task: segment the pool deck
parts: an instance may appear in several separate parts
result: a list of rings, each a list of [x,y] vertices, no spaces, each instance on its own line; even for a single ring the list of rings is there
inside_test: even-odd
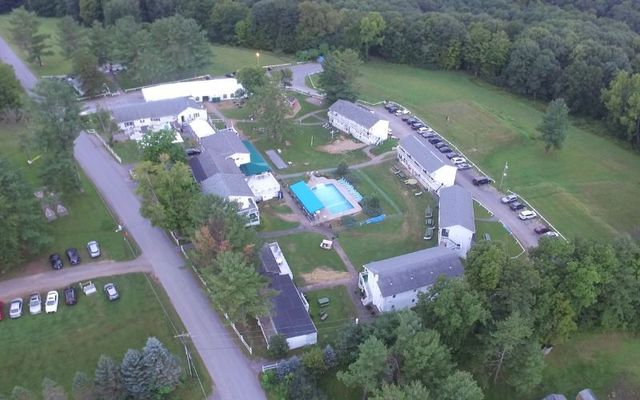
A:
[[[333,184],[337,189],[351,205],[353,208],[334,214],[330,213],[328,209],[324,208],[319,212],[316,219],[317,223],[322,223],[340,218],[344,216],[356,214],[362,211],[362,209],[360,205],[350,192],[337,180],[311,175],[307,185],[312,188],[319,184]]]

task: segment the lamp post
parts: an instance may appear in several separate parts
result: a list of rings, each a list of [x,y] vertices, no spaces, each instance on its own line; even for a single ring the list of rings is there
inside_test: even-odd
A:
[[[256,56],[257,64],[258,68],[260,66],[259,57],[260,57],[260,53],[258,52],[256,52]]]

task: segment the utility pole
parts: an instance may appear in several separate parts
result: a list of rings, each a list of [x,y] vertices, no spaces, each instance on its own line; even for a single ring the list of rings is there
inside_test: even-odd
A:
[[[508,171],[508,160],[505,164],[501,178],[500,184],[499,186],[499,190],[502,191],[502,187],[504,180],[504,179],[507,175]]]

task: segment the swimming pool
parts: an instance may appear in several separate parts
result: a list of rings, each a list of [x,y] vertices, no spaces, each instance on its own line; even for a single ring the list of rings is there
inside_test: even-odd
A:
[[[325,207],[332,214],[337,214],[353,208],[353,207],[350,203],[335,186],[334,184],[329,183],[327,184],[321,183],[313,187],[312,191]]]

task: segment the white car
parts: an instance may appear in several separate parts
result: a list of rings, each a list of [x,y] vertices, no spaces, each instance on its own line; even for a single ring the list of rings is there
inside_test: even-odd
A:
[[[12,300],[11,299],[10,307],[9,317],[12,319],[18,318],[22,316],[23,300],[20,298],[16,298]]]
[[[550,231],[545,233],[542,235],[545,237],[555,238],[560,236],[559,235],[557,232],[553,231]]]
[[[507,204],[516,201],[518,198],[518,196],[514,194],[510,194],[501,198],[501,202],[505,204]]]
[[[94,240],[87,243],[87,250],[91,258],[96,258],[100,256],[101,254],[100,248],[97,241]]]
[[[58,292],[54,290],[47,292],[47,295],[45,303],[45,312],[48,313],[53,313],[57,312],[58,306]]]
[[[519,218],[522,220],[527,220],[532,219],[537,217],[537,214],[534,212],[530,210],[524,210],[519,213]]]
[[[452,163],[458,165],[456,164],[466,163],[467,160],[465,158],[461,157],[455,157],[451,158],[451,160]]]
[[[34,293],[30,295],[29,300],[29,310],[31,315],[35,315],[41,313],[42,311],[42,304],[41,297],[39,293]]]

